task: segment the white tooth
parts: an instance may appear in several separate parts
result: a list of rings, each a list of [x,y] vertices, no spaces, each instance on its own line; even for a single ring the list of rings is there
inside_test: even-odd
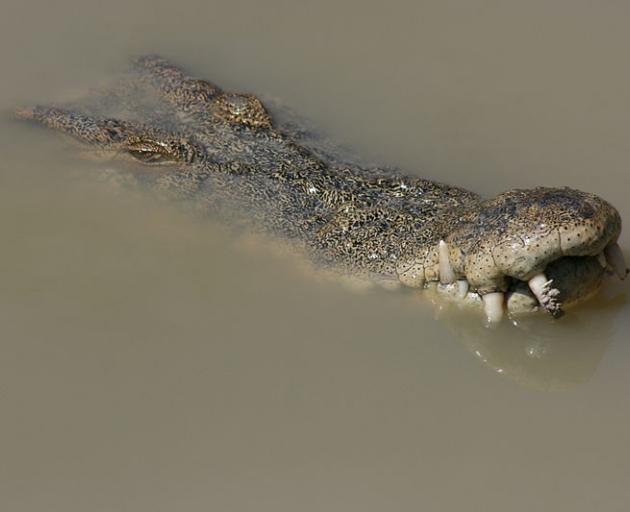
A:
[[[469,289],[469,285],[468,281],[464,279],[461,279],[457,281],[458,289],[458,298],[463,299],[465,298],[467,294]]]
[[[482,297],[484,308],[488,323],[491,325],[496,325],[501,321],[504,311],[504,294],[500,292],[494,292],[483,295]]]
[[[542,304],[546,301],[547,289],[550,283],[545,274],[541,272],[542,273],[537,274],[528,281],[529,286],[531,290],[541,304]]]
[[[552,283],[552,280],[548,280],[544,273],[541,272],[532,277],[528,282],[529,286],[531,290],[538,300],[541,306],[549,312],[555,319],[560,317],[565,313],[562,309],[562,304],[558,299],[560,292],[559,290],[551,287]]]
[[[606,259],[608,263],[613,269],[617,275],[620,279],[624,279],[629,272],[622,252],[620,246],[616,243],[615,243],[606,247],[605,252]]]
[[[442,240],[440,240],[438,247],[439,276],[441,284],[450,284],[456,281],[456,277],[454,271],[450,262],[449,257],[448,245]]]
[[[597,257],[598,261],[602,267],[602,268],[606,269],[608,265],[606,258],[606,257],[603,252],[602,252],[597,255]]]

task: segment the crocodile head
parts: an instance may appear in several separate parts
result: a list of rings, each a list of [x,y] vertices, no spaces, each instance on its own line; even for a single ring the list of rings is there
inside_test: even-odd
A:
[[[472,291],[480,297],[489,322],[498,321],[506,308],[514,314],[543,308],[557,318],[563,314],[562,306],[586,298],[596,291],[606,270],[614,272],[623,280],[628,272],[617,240],[621,231],[621,219],[616,209],[598,196],[568,188],[541,188],[525,190],[511,190],[481,203],[479,208],[458,219],[456,228],[437,246],[437,268],[440,281],[446,285],[459,282],[459,291]]]

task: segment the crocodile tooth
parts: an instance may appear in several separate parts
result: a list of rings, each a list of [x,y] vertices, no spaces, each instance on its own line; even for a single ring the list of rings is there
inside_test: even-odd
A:
[[[502,319],[504,311],[504,294],[501,292],[492,292],[482,296],[482,299],[488,324],[495,325],[499,323]]]
[[[541,303],[545,300],[545,296],[546,288],[549,286],[550,282],[547,278],[544,273],[538,273],[529,280],[528,283],[531,290],[539,301]]]
[[[465,298],[467,294],[469,289],[469,285],[468,281],[464,279],[461,279],[457,281],[458,289],[458,295],[457,293],[458,298],[463,299]]]
[[[558,318],[564,314],[561,307],[561,303],[558,299],[560,291],[551,287],[552,283],[552,280],[548,280],[545,274],[541,272],[535,275],[528,281],[529,287],[538,300],[541,306],[549,312],[554,318]]]
[[[442,239],[438,246],[439,277],[441,284],[450,284],[455,282],[456,278],[454,271],[450,262],[449,257],[448,245]]]
[[[626,264],[623,254],[620,247],[617,242],[605,248],[605,256],[608,263],[612,268],[619,278],[623,280],[627,276],[629,271]]]
[[[598,261],[602,267],[602,268],[606,269],[608,265],[605,254],[602,252],[600,252],[597,256]]]

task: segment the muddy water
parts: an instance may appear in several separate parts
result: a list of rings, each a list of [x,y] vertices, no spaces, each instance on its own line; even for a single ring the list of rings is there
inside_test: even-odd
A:
[[[487,332],[473,316],[438,308],[415,294],[373,290],[360,294],[304,276],[292,260],[230,236],[219,226],[97,179],[91,164],[79,161],[59,137],[5,120],[0,126],[0,414],[0,509],[10,511],[267,511],[497,510],[624,511],[630,498],[630,357],[628,288],[612,283],[598,299],[556,323],[544,318]],[[630,95],[628,7],[624,2],[398,1],[372,5],[364,2],[215,1],[143,2],[42,2],[6,0],[0,22],[0,109],[31,101],[49,101],[69,96],[122,69],[130,55],[159,52],[226,86],[277,97],[364,156],[488,194],[517,186],[568,185],[604,195],[628,218]],[[626,231],[620,243],[628,253],[630,238]]]

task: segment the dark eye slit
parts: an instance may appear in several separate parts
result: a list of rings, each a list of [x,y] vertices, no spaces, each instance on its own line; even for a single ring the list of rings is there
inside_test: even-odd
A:
[[[136,159],[145,163],[161,163],[169,159],[163,154],[159,152],[142,150],[129,150],[128,153]]]

